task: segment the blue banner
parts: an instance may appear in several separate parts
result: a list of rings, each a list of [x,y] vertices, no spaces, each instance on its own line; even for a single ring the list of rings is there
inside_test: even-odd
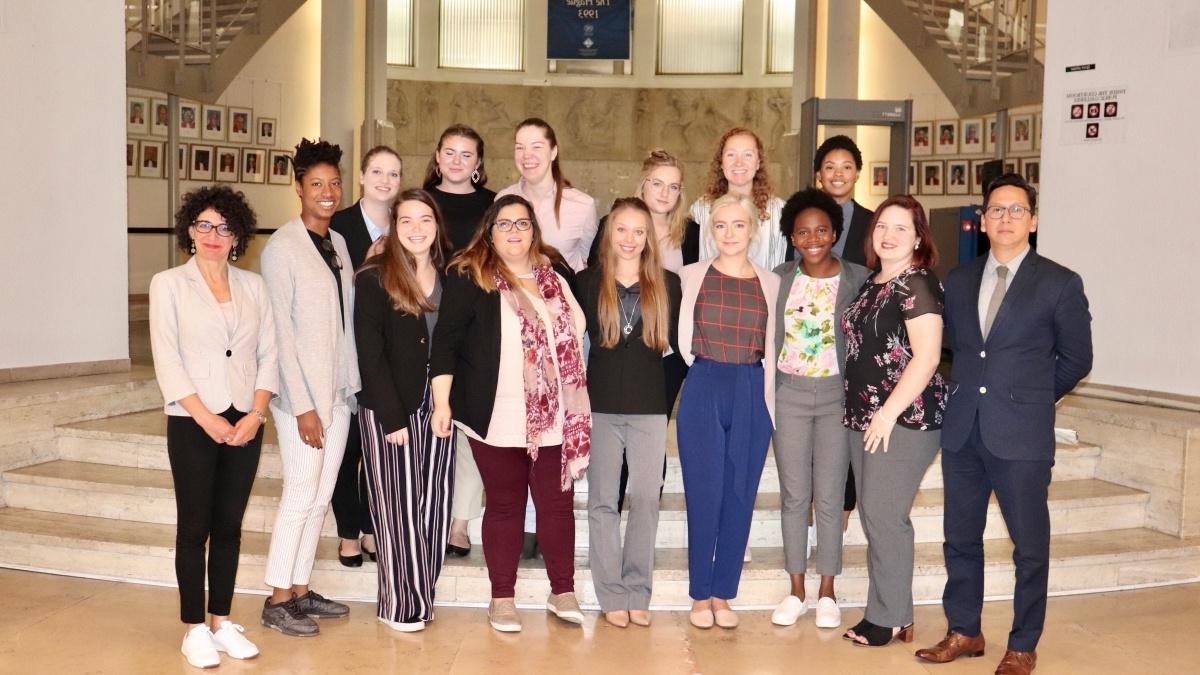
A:
[[[548,0],[548,12],[547,59],[587,59],[626,60],[630,58],[630,25],[631,17],[630,0]]]

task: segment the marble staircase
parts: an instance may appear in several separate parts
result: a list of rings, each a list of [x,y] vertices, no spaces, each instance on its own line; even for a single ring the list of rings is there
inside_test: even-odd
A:
[[[78,415],[73,419],[55,419],[46,447],[31,462],[0,472],[0,566],[172,585],[175,505],[165,446],[165,419],[160,411],[146,403],[143,387],[136,402],[119,404],[132,393],[109,393],[111,415]],[[1052,548],[1051,591],[1065,593],[1182,581],[1200,576],[1200,537],[1181,538],[1146,527],[1151,493],[1098,477],[1098,468],[1111,449],[1085,444],[1059,446],[1050,493]],[[781,543],[778,478],[770,458],[761,483],[751,533],[751,561],[747,563],[737,605],[771,607],[786,590]],[[686,521],[677,454],[671,441],[657,546],[654,606],[687,607]],[[260,467],[243,526],[243,548],[238,588],[262,592],[262,574],[280,489],[280,460],[269,425]],[[918,601],[938,601],[944,581],[940,540],[943,503],[939,463],[935,462],[927,472],[912,512],[917,543],[914,594]],[[367,600],[375,598],[375,565],[350,570],[337,563],[333,517],[328,515],[313,578],[314,587],[331,596]],[[439,602],[481,604],[488,600],[488,582],[475,521],[472,556],[448,561],[437,588]],[[995,597],[1012,593],[1012,550],[997,507],[993,502],[985,544],[988,562],[987,595]],[[838,582],[838,593],[847,604],[863,603],[866,590],[865,541],[856,514],[847,530],[844,571]],[[586,484],[577,486],[576,509],[577,589],[584,603],[595,604],[587,562]],[[524,561],[519,574],[518,601],[536,604],[549,592],[541,561]]]

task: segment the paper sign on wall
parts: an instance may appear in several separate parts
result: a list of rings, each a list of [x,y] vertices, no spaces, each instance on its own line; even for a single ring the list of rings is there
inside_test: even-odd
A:
[[[1128,115],[1127,105],[1128,101],[1127,87],[1094,88],[1067,93],[1062,115],[1061,144],[1075,144],[1119,143],[1124,142]]]

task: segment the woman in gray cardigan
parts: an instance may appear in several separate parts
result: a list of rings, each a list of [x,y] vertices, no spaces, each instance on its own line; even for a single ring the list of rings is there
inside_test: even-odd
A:
[[[296,190],[301,202],[301,215],[278,229],[270,238],[262,254],[262,271],[269,290],[275,319],[280,377],[279,399],[271,404],[283,468],[283,488],[267,561],[265,580],[274,590],[263,606],[262,623],[287,635],[308,636],[320,632],[312,617],[324,618],[348,615],[348,606],[327,599],[309,589],[309,579],[325,514],[330,502],[345,446],[354,399],[360,388],[352,320],[352,273],[347,249],[342,236],[330,230],[330,221],[341,202],[340,148],[327,142],[303,140],[296,148],[294,163]]]
[[[776,426],[773,443],[781,494],[781,514],[786,568],[791,580],[791,590],[772,615],[773,624],[793,625],[809,608],[803,579],[807,568],[808,515],[813,504],[818,544],[815,563],[821,578],[815,624],[822,628],[836,628],[842,623],[834,589],[834,579],[842,570],[842,512],[849,459],[848,430],[842,425],[844,392],[845,338],[840,326],[841,313],[857,295],[869,272],[866,268],[835,256],[831,249],[843,231],[843,211],[831,196],[811,187],[793,195],[782,209],[781,230],[798,254],[797,260],[785,262],[774,270],[782,279],[775,315],[776,344],[780,346],[776,365]]]

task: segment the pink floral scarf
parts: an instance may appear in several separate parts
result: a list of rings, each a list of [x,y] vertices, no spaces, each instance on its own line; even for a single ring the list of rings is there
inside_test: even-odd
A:
[[[551,320],[553,349],[558,361],[557,373],[550,350],[551,343],[539,314],[526,294],[514,291],[504,279],[497,275],[496,284],[503,298],[519,317],[522,347],[524,353],[523,374],[526,409],[526,431],[527,451],[533,461],[537,460],[541,436],[554,427],[560,403],[565,406],[562,433],[561,490],[568,490],[574,480],[581,477],[589,464],[591,416],[583,357],[571,309],[557,274],[549,265],[534,268],[534,279]]]

